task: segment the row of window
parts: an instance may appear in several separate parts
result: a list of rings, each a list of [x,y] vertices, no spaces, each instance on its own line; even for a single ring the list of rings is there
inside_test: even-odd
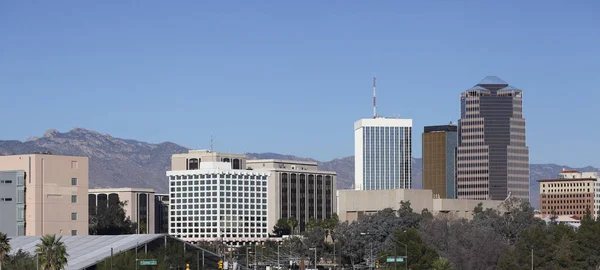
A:
[[[229,180],[231,179],[224,180],[222,179],[218,181],[216,180],[206,180],[183,181],[171,181],[170,184],[172,186],[195,186],[216,185],[220,184],[221,185],[230,185],[259,186],[267,186],[267,181],[251,180]]]
[[[225,174],[221,173],[223,174],[215,174],[207,175],[203,174],[187,175],[179,175],[171,176],[168,178],[172,181],[176,180],[199,179],[213,179],[213,184],[216,183],[214,179],[217,178],[239,179],[244,180],[248,179],[253,180],[266,180],[268,176],[260,175],[251,175],[243,174],[245,175],[231,174]]]
[[[204,221],[208,221],[212,220],[215,221],[217,220],[217,216],[206,216],[204,215],[204,211],[202,211],[199,217],[197,216],[189,216],[191,217],[183,216],[171,217],[171,221]],[[260,217],[252,216],[219,216],[219,219],[223,221],[267,221],[267,217],[265,216]],[[206,213],[209,214],[211,213]]]
[[[220,215],[230,214],[234,214],[245,215],[261,215],[261,212],[262,212],[263,217],[267,215],[267,211],[260,211],[247,210],[236,212],[238,210],[219,210]],[[181,211],[171,211],[171,215],[175,216],[175,215],[179,216],[184,215],[199,215],[200,211],[201,210],[190,210],[188,211],[185,210]],[[217,210],[212,210],[212,215],[217,215]],[[211,214],[209,213],[207,212],[207,214]]]
[[[171,233],[173,234],[178,238],[218,238],[218,234],[177,234]],[[267,238],[268,235],[264,234],[252,234],[236,235],[226,234],[228,235],[223,235],[223,237],[230,238]]]
[[[565,204],[584,203],[591,203],[591,200],[542,200],[542,204]],[[551,206],[557,209],[562,209],[579,208],[583,208],[576,205],[560,205],[556,206]]]
[[[11,184],[12,182],[12,180],[0,180],[0,184]]]
[[[248,205],[248,204],[243,205],[233,204],[220,204],[220,208],[235,209],[239,208],[240,209],[267,209],[267,205],[266,204],[258,205],[252,204]],[[193,205],[176,205],[178,206],[171,205],[171,210],[178,209],[211,209],[211,208],[218,209],[217,204],[197,204]]]
[[[254,232],[256,227],[267,227],[267,223],[247,222],[228,222],[227,226],[223,221],[220,224],[221,228],[226,227],[228,231],[237,232],[238,227],[241,233],[243,228],[247,227],[244,232],[248,232],[248,228],[251,228],[249,232]],[[194,223],[190,222],[188,223],[174,222],[170,224],[172,228],[200,228],[201,232],[204,232],[204,229],[208,227],[209,230],[212,226],[216,230],[218,222],[196,222]]]
[[[546,185],[549,187],[581,187],[585,186],[589,187],[590,185],[590,183],[583,183],[577,182],[575,183],[558,183],[542,184],[542,187],[546,187]]]

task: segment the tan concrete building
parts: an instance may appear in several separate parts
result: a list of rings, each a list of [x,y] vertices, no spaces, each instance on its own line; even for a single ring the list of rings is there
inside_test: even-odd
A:
[[[335,198],[336,190],[336,172],[318,170],[318,166],[317,162],[284,160],[267,159],[265,160],[246,160],[248,168],[256,170],[266,170],[272,172],[269,178],[269,228],[273,228],[278,220],[282,218],[286,218],[295,217],[298,222],[298,228],[300,232],[304,231],[307,223],[310,219],[323,220],[330,218],[332,214],[336,211],[336,202]]]
[[[125,202],[126,204],[124,208],[125,214],[129,217],[131,221],[137,224],[137,234],[155,234],[155,192],[153,189],[143,188],[104,188],[102,189],[91,189],[90,188],[88,198],[90,210],[94,208],[99,204],[107,204],[113,202]]]
[[[579,172],[575,170],[564,170],[554,179],[537,180],[540,184],[540,210],[541,214],[547,214],[566,215],[575,216],[580,218],[584,216],[589,209],[594,218],[597,218],[600,204],[600,185],[598,181],[598,174],[595,172]]]
[[[479,202],[483,203],[483,209],[490,208],[497,209],[503,201],[497,200],[468,200],[446,199],[434,199],[432,190],[412,189],[395,189],[393,190],[367,190],[363,191],[353,190],[341,190],[337,191],[337,213],[341,222],[346,221],[352,222],[357,220],[362,216],[376,213],[386,208],[399,209],[400,201],[409,201],[414,211],[420,213],[423,209],[427,209],[435,215],[441,213],[452,214],[459,218],[472,218],[472,212]]]
[[[245,155],[241,154],[222,153],[216,152],[209,150],[189,150],[189,153],[181,154],[176,154],[172,155],[171,162],[171,171],[191,170],[195,170],[199,169],[202,162],[224,162],[231,163],[231,169],[245,169],[246,163],[246,159]]]
[[[65,235],[88,235],[88,203],[87,199],[88,183],[88,157],[64,156],[45,154],[28,154],[26,155],[0,156],[0,171],[22,171],[24,188],[22,196],[18,201],[24,200],[24,207],[19,214],[24,217],[23,228],[24,234],[28,236],[36,236],[48,234]],[[0,189],[5,188],[1,184]]]

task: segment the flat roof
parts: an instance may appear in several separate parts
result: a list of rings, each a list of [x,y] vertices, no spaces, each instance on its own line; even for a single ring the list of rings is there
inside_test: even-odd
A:
[[[247,159],[246,164],[253,163],[277,163],[294,164],[307,165],[311,165],[318,166],[318,163],[314,161],[308,161],[294,160],[290,160],[270,159],[255,159],[253,160],[248,160]]]
[[[155,191],[154,189],[150,188],[137,188],[123,187],[121,188],[98,188],[88,189],[88,192],[93,192],[91,193],[98,192],[104,193],[107,192],[145,192],[154,193]]]
[[[545,179],[537,180],[537,182],[551,182],[568,181],[595,181],[598,179],[592,178],[556,178],[554,179]]]

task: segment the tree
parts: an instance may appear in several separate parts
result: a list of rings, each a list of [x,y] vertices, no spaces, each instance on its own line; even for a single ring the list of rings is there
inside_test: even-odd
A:
[[[91,211],[89,217],[89,235],[111,235],[132,234],[136,233],[136,227],[125,213],[124,207],[126,206],[126,202],[116,201],[118,202],[111,202],[106,205],[101,204]]]
[[[292,229],[292,234],[296,233],[296,228],[298,224],[297,220],[296,220],[295,216],[292,216],[288,218],[289,225]]]
[[[12,269],[18,270],[25,269],[36,269],[36,261],[34,256],[29,253],[20,249],[13,255],[9,255],[7,258],[3,269],[11,270]]]
[[[451,270],[452,268],[451,262],[446,259],[447,258],[439,257],[432,265],[432,269],[435,270]]]
[[[273,233],[278,237],[280,237],[284,235],[290,235],[292,229],[287,219],[283,218],[282,218],[280,219],[279,219],[273,229]]]
[[[432,269],[432,266],[436,259],[439,257],[436,251],[425,243],[422,239],[417,230],[413,229],[409,229],[405,231],[399,229],[396,233],[397,246],[395,248],[400,251],[405,246],[399,243],[407,244],[408,254],[407,262],[403,262],[408,264],[408,268],[417,270],[421,269],[425,270],[428,269]]]
[[[3,266],[6,257],[10,251],[11,250],[11,246],[9,240],[10,240],[5,233],[0,232],[0,270],[2,269],[2,264]]]
[[[39,258],[41,269],[46,270],[58,270],[63,269],[67,264],[67,259],[68,255],[66,245],[61,241],[63,237],[56,237],[56,235],[45,235],[40,239],[40,243],[36,245],[36,253],[39,254]]]

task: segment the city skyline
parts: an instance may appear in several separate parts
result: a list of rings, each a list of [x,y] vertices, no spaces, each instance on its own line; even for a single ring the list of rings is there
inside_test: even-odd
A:
[[[414,129],[459,119],[459,96],[466,84],[487,75],[496,75],[528,91],[526,104],[532,163],[553,163],[577,166],[600,166],[591,154],[600,150],[592,133],[569,134],[571,144],[553,144],[565,138],[552,130],[556,123],[566,122],[583,127],[594,112],[594,102],[600,95],[592,86],[600,57],[595,15],[598,3],[571,5],[549,2],[539,5],[532,3],[519,3],[519,9],[503,3],[489,3],[457,5],[442,2],[430,8],[420,3],[347,4],[317,3],[311,6],[240,4],[233,8],[225,4],[206,5],[198,3],[176,5],[117,3],[96,6],[88,3],[1,3],[0,34],[13,41],[0,45],[0,86],[10,102],[0,109],[2,114],[14,116],[14,121],[8,121],[2,139],[24,139],[53,127],[63,131],[79,126],[120,137],[152,142],[171,141],[193,149],[208,148],[212,133],[216,149],[234,152],[278,152],[324,160],[353,155],[350,123],[371,115],[371,76],[378,76],[378,110],[383,115],[414,119]],[[263,136],[253,120],[267,115],[271,116],[272,136]],[[581,105],[560,112],[554,108],[576,93],[567,89],[576,89]],[[499,19],[474,23],[467,17],[483,10]],[[413,157],[421,157],[421,138],[415,136]],[[187,125],[189,112],[199,117],[204,125]],[[242,142],[235,133],[239,128],[250,134]],[[308,142],[301,145],[288,143],[290,139]],[[223,108],[244,107],[244,113]],[[520,42],[497,42],[499,37]],[[164,129],[167,122],[177,129]],[[310,131],[302,126],[312,124]]]

